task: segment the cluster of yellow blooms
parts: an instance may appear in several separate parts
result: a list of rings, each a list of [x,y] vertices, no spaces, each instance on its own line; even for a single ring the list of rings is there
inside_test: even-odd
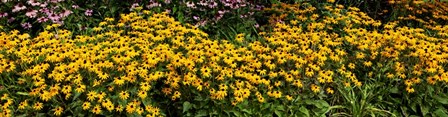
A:
[[[424,0],[415,0],[411,1],[407,0],[389,0],[389,4],[396,6],[396,9],[411,15],[407,15],[398,17],[398,21],[403,22],[407,22],[414,21],[423,26],[424,28],[434,30],[438,36],[447,37],[448,37],[448,26],[447,26],[441,22],[447,22],[448,20],[448,15],[446,11],[448,11],[448,3],[446,2],[436,1],[428,2],[424,2]]]
[[[155,93],[160,92],[174,100],[182,98],[183,90],[195,90],[209,94],[212,100],[229,100],[234,105],[252,98],[261,103],[267,100],[282,100],[289,101],[304,92],[308,92],[333,94],[336,86],[341,83],[347,87],[362,86],[362,82],[380,76],[386,76],[392,79],[398,79],[404,83],[408,92],[414,92],[413,86],[424,81],[432,85],[439,81],[448,83],[448,73],[446,68],[448,57],[448,39],[426,36],[424,30],[405,27],[396,27],[396,22],[384,24],[385,31],[373,30],[383,24],[372,19],[355,7],[346,9],[340,5],[335,6],[325,6],[332,15],[324,16],[313,14],[311,16],[301,15],[287,23],[276,23],[273,32],[260,32],[265,37],[256,41],[247,41],[244,34],[238,34],[234,41],[209,39],[207,34],[190,25],[183,25],[164,13],[156,14],[146,10],[121,15],[121,19],[106,18],[99,26],[92,29],[94,34],[88,35],[74,35],[69,31],[60,28],[57,24],[50,26],[33,38],[26,34],[21,34],[17,31],[0,33],[0,73],[4,83],[24,88],[16,88],[3,86],[19,93],[25,97],[12,97],[15,93],[4,91],[1,103],[2,115],[11,116],[12,112],[38,112],[45,108],[50,108],[55,116],[71,112],[65,111],[79,107],[93,114],[124,113],[151,116],[159,116],[161,112],[153,100]],[[315,19],[322,19],[303,25],[302,21],[311,21]],[[68,102],[79,103],[79,106],[68,106]],[[159,87],[154,87],[158,83],[164,83]],[[374,27],[369,31],[364,27]],[[341,29],[338,34],[336,29]]]

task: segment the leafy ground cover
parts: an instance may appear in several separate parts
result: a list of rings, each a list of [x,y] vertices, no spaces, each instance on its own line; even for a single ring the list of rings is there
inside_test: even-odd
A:
[[[448,97],[446,84],[448,80],[448,44],[446,26],[448,7],[447,3],[436,1],[382,1],[376,2],[327,0],[323,1],[194,1],[176,2],[167,0],[163,1],[111,1],[93,2],[89,4],[76,1],[46,0],[25,2],[7,1],[0,11],[0,76],[1,116],[447,116]],[[362,7],[387,2],[388,7]],[[388,11],[390,6],[396,10]],[[42,18],[49,20],[41,22]]]

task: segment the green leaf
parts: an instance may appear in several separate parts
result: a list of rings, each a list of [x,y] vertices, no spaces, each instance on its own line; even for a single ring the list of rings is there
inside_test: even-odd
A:
[[[269,103],[263,103],[262,108],[261,106],[261,111],[265,110],[269,108],[271,104]]]
[[[239,112],[234,110],[229,111],[232,112],[235,116],[240,117],[243,115]]]
[[[434,110],[434,114],[438,117],[448,117],[448,116],[444,111],[445,109],[440,108],[438,109],[435,111]]]
[[[174,7],[173,9],[173,13],[176,13],[177,9],[177,7]]]
[[[24,114],[16,116],[17,117],[26,117],[30,115],[27,114]]]
[[[303,106],[302,105],[299,109],[299,111],[306,115],[306,117],[309,117],[310,116],[309,113],[308,109],[307,109]]]
[[[396,87],[394,87],[391,89],[390,90],[391,93],[398,94],[400,92],[398,88]]]
[[[283,116],[282,112],[281,112],[277,110],[275,110],[274,113],[279,117],[283,117]]]
[[[44,113],[40,113],[36,114],[36,117],[45,117],[47,115]]]
[[[278,110],[284,111],[285,109],[286,108],[282,105],[275,107],[277,111]]]
[[[80,93],[75,93],[75,94],[72,101],[74,101],[82,94]]]
[[[312,105],[315,103],[311,100],[305,100],[305,102],[304,100],[305,104]]]
[[[416,103],[412,103],[409,105],[412,111],[417,112],[417,107]]]
[[[241,111],[251,115],[252,113],[252,112],[246,109],[242,109]]]
[[[189,110],[192,106],[190,102],[187,101],[183,103],[183,113],[184,113]]]
[[[325,101],[323,100],[317,100],[314,105],[318,108],[327,108],[331,106]]]
[[[426,116],[429,112],[429,108],[426,107],[428,106],[423,106],[425,105],[421,106],[421,111],[423,116]]]
[[[205,110],[201,110],[194,116],[197,117],[207,116],[207,112]]]
[[[448,99],[440,97],[441,96],[435,95],[432,97],[435,99],[440,103],[444,104],[448,104]]]
[[[26,92],[17,92],[18,95],[23,95],[27,96],[30,95]]]

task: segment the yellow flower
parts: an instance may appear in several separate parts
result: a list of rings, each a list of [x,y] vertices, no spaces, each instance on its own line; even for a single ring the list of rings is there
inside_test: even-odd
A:
[[[273,97],[278,98],[280,98],[282,96],[282,92],[278,91],[274,91],[273,93]]]
[[[43,107],[43,103],[39,102],[35,102],[37,103],[34,103],[33,108],[35,110],[41,110]]]
[[[370,61],[365,61],[363,64],[367,67],[368,67],[372,66],[372,62]]]
[[[427,82],[432,85],[434,85],[436,82],[436,78],[432,77],[427,77]]]
[[[293,96],[287,95],[285,96],[288,101],[290,101],[294,98],[291,97]]]
[[[103,111],[101,111],[101,106],[99,105],[95,105],[95,106],[92,110],[93,113],[95,114],[99,114]]]
[[[120,99],[125,100],[127,100],[129,97],[129,93],[127,91],[123,91],[119,93],[119,95]]]
[[[257,96],[257,98],[258,102],[262,103],[266,101],[265,100],[264,97],[260,95],[261,96]]]
[[[349,63],[348,67],[351,69],[355,69],[355,64],[351,63]]]
[[[123,106],[121,105],[119,105],[114,109],[118,112],[122,112],[123,110]]]
[[[59,106],[53,109],[54,113],[53,114],[57,116],[60,116],[64,110],[62,107]]]
[[[97,96],[97,92],[93,91],[91,91],[87,94],[87,98],[89,101],[93,101]]]
[[[70,85],[67,85],[62,88],[62,92],[65,94],[67,94],[71,93],[72,89]]]
[[[141,90],[138,92],[138,96],[142,99],[145,99],[147,96],[147,92],[143,90]]]
[[[125,81],[124,77],[116,77],[115,79],[114,77],[113,83],[119,86],[123,85],[125,82]]]
[[[20,103],[18,108],[22,110],[26,108],[28,105],[28,103],[26,99],[25,101],[24,101]]]
[[[406,91],[409,93],[413,93],[415,91],[414,88],[413,88],[409,86],[407,88],[406,86]]]
[[[135,104],[133,103],[128,103],[126,107],[126,112],[130,114],[134,112],[135,112],[136,107],[137,108]]]
[[[91,104],[90,102],[84,102],[82,106],[83,110],[88,110],[90,108]]]
[[[81,93],[85,91],[86,87],[85,85],[78,85],[78,86],[75,90],[76,92]]]
[[[152,86],[148,84],[150,83],[144,82],[143,81],[140,85],[140,88],[144,91],[149,91],[151,87]]]
[[[335,91],[331,88],[327,88],[326,90],[328,94],[333,94],[334,92]]]
[[[311,84],[311,90],[316,93],[320,92],[320,87],[315,84]]]

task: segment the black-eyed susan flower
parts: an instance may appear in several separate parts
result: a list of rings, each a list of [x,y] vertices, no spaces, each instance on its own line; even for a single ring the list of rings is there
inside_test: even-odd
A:
[[[121,91],[119,94],[120,99],[125,100],[127,100],[129,97],[129,93],[126,91]]]
[[[53,109],[54,112],[52,113],[56,116],[59,116],[63,113],[64,109],[65,108],[59,106]]]
[[[91,103],[89,102],[84,102],[82,105],[82,109],[85,110],[86,110],[90,109]]]
[[[41,110],[44,106],[44,104],[40,102],[36,102],[35,104],[34,102],[33,109],[36,110]]]

